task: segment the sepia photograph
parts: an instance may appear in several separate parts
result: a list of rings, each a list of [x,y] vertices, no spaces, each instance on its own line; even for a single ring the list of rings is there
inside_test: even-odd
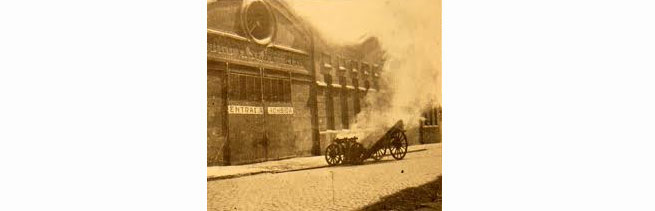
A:
[[[207,0],[207,210],[441,210],[441,169],[442,115],[441,92],[441,0]]]
[[[64,210],[249,211],[417,211],[555,211],[655,211],[655,172],[651,167],[655,158],[655,101],[651,97],[655,88],[655,30],[650,27],[655,17],[653,1],[634,0],[614,1],[569,0],[562,1],[468,0],[211,0],[190,1],[132,0],[94,1],[62,0],[54,1],[0,1],[1,29],[0,51],[0,211]]]

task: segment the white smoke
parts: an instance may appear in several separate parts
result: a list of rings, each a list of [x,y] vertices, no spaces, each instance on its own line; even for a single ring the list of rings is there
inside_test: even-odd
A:
[[[386,55],[386,60],[381,73],[381,87],[386,91],[381,93],[369,93],[365,99],[366,104],[370,105],[357,116],[356,122],[350,126],[356,134],[342,134],[346,136],[357,135],[362,140],[368,136],[377,137],[377,133],[382,133],[399,120],[403,120],[406,128],[418,125],[422,113],[427,107],[441,105],[441,0],[286,0],[297,14],[314,26],[321,36],[329,42],[338,45],[347,45],[359,43],[364,38],[370,36],[377,37]]]

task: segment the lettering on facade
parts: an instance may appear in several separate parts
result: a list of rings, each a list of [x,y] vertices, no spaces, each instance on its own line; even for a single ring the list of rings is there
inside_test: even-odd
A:
[[[267,109],[267,113],[270,114],[293,114],[293,107],[268,107]]]
[[[208,38],[207,48],[208,54],[228,59],[231,59],[271,64],[281,66],[285,66],[305,69],[305,64],[307,61],[307,56],[262,46],[254,45],[253,44],[241,41],[230,40],[226,38],[218,36],[213,38]]]
[[[262,107],[250,106],[243,106],[233,105],[229,105],[228,108],[228,113],[231,114],[263,114],[263,109]]]

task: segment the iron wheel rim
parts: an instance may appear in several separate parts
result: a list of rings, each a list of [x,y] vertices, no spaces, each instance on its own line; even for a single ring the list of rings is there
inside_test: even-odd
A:
[[[400,160],[404,158],[407,152],[408,143],[405,134],[401,132],[397,132],[399,133],[394,134],[390,144],[389,145],[389,150],[391,154],[396,160]]]
[[[327,147],[325,155],[326,162],[331,166],[339,164],[343,159],[343,157],[340,148],[336,145],[332,144]]]
[[[382,159],[386,153],[386,148],[381,148],[379,149],[373,153],[373,156],[372,156],[375,161],[378,161]]]

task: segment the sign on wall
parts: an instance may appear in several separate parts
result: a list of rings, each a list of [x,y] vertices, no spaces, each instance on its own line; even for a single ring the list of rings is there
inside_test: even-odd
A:
[[[228,105],[228,113],[231,114],[263,114],[263,107],[253,106]],[[267,114],[286,115],[288,115],[293,114],[293,107],[267,107]]]
[[[231,114],[263,114],[263,109],[262,107],[250,106],[243,106],[233,105],[229,105],[228,108],[228,113]]]
[[[267,113],[270,114],[293,114],[293,107],[268,107],[267,109]]]
[[[220,36],[212,36],[207,38],[207,53],[211,56],[216,56],[230,60],[239,60],[270,64],[285,67],[299,68],[305,70],[305,65],[308,61],[308,56],[283,50],[256,45],[247,42],[237,41]]]

